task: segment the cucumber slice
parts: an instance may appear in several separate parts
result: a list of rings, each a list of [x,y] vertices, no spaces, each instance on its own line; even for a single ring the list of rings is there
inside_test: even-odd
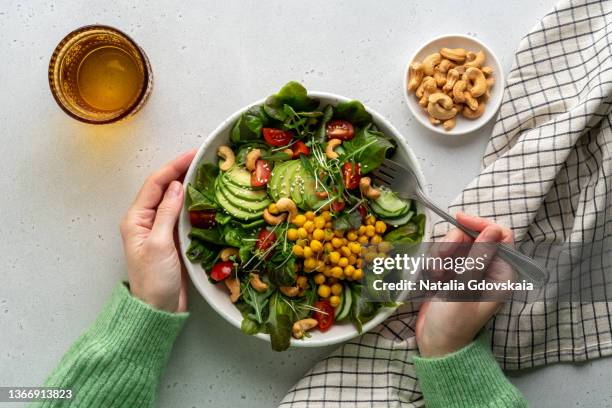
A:
[[[350,315],[350,312],[353,300],[352,297],[354,296],[349,286],[346,283],[343,288],[343,298],[342,307],[339,313],[335,315],[336,321],[340,321],[346,318]]]
[[[335,308],[334,317],[337,322],[338,318],[338,317],[340,313],[341,312],[345,301],[345,296],[346,298],[344,291],[343,291],[340,296],[340,304]]]
[[[372,210],[382,217],[387,218],[395,218],[404,215],[409,209],[410,202],[401,199],[393,192],[389,190],[382,190],[380,197],[371,203]]]
[[[393,226],[394,227],[398,227],[403,225],[409,222],[415,214],[413,211],[408,211],[406,214],[399,217],[393,218],[381,218],[381,220],[388,224]]]

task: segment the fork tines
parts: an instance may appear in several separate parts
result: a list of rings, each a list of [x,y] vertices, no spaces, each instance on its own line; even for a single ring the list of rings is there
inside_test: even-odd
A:
[[[381,166],[376,170],[373,171],[372,174],[377,180],[380,184],[389,185],[393,182],[395,178],[400,176],[402,172],[406,171],[406,168],[399,164],[389,159],[385,159]]]

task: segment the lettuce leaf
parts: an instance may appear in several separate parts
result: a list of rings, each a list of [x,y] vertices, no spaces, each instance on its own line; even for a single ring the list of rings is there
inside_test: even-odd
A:
[[[395,151],[396,145],[381,132],[373,129],[371,123],[365,127],[358,130],[354,138],[351,140],[343,142],[342,146],[344,151],[341,157],[341,162],[359,162],[361,174],[366,174],[374,170],[380,166],[386,157],[390,157]]]

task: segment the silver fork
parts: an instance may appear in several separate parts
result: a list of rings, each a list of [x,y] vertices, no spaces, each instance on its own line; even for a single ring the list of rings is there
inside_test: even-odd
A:
[[[389,159],[385,159],[381,167],[371,173],[378,183],[388,187],[399,194],[403,198],[408,198],[417,200],[430,209],[446,221],[457,227],[473,238],[478,237],[478,232],[465,227],[457,222],[456,219],[434,203],[431,200],[424,192],[415,173],[409,168],[407,168]],[[521,276],[530,281],[537,287],[544,285],[548,278],[547,271],[531,258],[521,253],[515,249],[503,243],[497,243],[497,255],[513,267]]]

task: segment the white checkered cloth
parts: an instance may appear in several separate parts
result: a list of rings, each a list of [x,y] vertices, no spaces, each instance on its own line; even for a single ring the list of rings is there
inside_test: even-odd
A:
[[[612,56],[612,1],[564,1],[542,19],[520,43],[507,83],[497,122],[484,155],[481,173],[450,206],[451,212],[461,211],[489,218],[513,228],[518,242],[596,242],[612,237]],[[409,303],[374,331],[347,343],[315,366],[291,389],[279,406],[286,407],[417,407],[425,405],[410,358],[417,352],[413,329],[418,310]],[[612,354],[612,305],[606,302],[579,304],[551,300],[529,304],[513,301],[508,303],[492,322],[492,345],[495,356],[504,368],[515,369],[562,361],[580,361]],[[437,238],[447,231],[447,224],[438,224],[434,234]]]

